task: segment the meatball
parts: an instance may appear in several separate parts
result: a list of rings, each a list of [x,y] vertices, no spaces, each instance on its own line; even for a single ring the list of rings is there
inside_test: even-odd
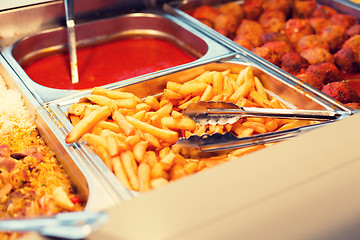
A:
[[[317,5],[316,1],[314,0],[294,0],[293,5],[293,17],[296,18],[307,18],[311,17],[312,12],[316,9]]]
[[[303,37],[297,42],[296,46],[296,50],[299,54],[300,53],[305,50],[312,47],[320,47],[330,50],[329,45],[326,40],[324,40],[321,36],[312,34]]]
[[[354,16],[346,14],[335,14],[329,19],[330,23],[334,25],[338,25],[342,26],[346,29],[356,24],[357,23],[357,19]]]
[[[356,54],[355,53],[351,47],[345,47],[337,52],[334,56],[335,63],[341,72],[354,73],[358,71],[359,68],[360,70],[360,64],[357,60]]]
[[[289,52],[284,55],[281,60],[281,68],[294,76],[302,73],[306,71],[306,70],[309,66],[309,64],[307,60],[299,54],[294,52]]]
[[[285,41],[275,41],[273,42],[269,42],[264,44],[262,47],[273,49],[276,55],[277,53],[279,60],[279,63],[281,59],[285,54],[293,51],[291,44]]]
[[[326,27],[323,31],[321,35],[322,38],[328,42],[330,48],[330,52],[335,53],[342,45],[347,38],[346,30],[344,27],[337,25],[333,25]]]
[[[248,39],[240,35],[238,35],[233,41],[239,45],[249,50],[255,47],[253,43]]]
[[[251,49],[252,52],[277,66],[280,64],[280,60],[278,55],[275,51],[274,49],[265,47],[258,47]]]
[[[236,18],[233,15],[229,14],[224,14],[222,13],[216,17],[214,24],[214,30],[215,30],[225,36],[231,38],[231,39],[235,37],[237,28],[238,26],[238,22]]]
[[[328,19],[332,17],[334,15],[339,13],[334,9],[330,7],[325,5],[320,5],[322,6],[318,6],[312,13],[312,17],[317,18],[319,17],[322,18]]]
[[[276,41],[282,41],[289,42],[289,40],[286,35],[281,33],[275,32],[268,32],[270,33],[265,33],[261,35],[260,39],[262,43],[264,43]]]
[[[349,103],[345,104],[346,106],[354,109],[360,110],[360,103],[356,103],[352,102],[353,103]]]
[[[322,18],[310,18],[309,20],[310,24],[314,30],[316,34],[321,34],[325,28],[331,25],[331,24],[328,19]]]
[[[348,37],[352,37],[356,35],[359,35],[360,33],[360,25],[358,24],[352,26],[346,30],[346,35],[347,33]]]
[[[341,81],[340,80],[340,72],[338,68],[333,64],[331,63],[320,63],[322,64],[313,65],[309,66],[309,67],[306,71],[306,73],[310,73],[317,77],[321,82],[325,85],[331,82]]]
[[[313,48],[309,48],[300,53],[301,55],[302,56],[307,59],[310,64],[310,65],[314,65],[326,62],[334,63],[334,59],[332,55],[331,55],[329,51],[323,48],[317,47],[311,47]]]
[[[263,0],[264,5],[264,9],[269,9],[273,10],[274,9],[282,11],[285,15],[287,17],[289,17],[291,13],[291,1],[289,0]]]
[[[204,5],[195,9],[192,15],[195,18],[201,21],[204,20],[206,20],[211,23],[212,27],[214,23],[216,18],[220,13],[220,11],[208,5]]]
[[[343,48],[347,47],[351,47],[354,51],[359,50],[360,50],[360,35],[356,35],[352,37],[345,41],[342,47]]]
[[[333,82],[324,86],[321,91],[340,102],[345,104],[348,103],[358,103],[360,102],[360,98],[359,96],[353,88],[348,84],[344,82]]]
[[[350,38],[351,39],[346,40],[342,46],[342,48],[350,47],[353,51],[355,55],[356,59],[357,62],[360,63],[360,35],[356,35]]]
[[[241,6],[241,5],[231,2],[230,2],[222,5],[219,9],[220,12],[227,15],[229,14],[234,16],[238,21],[239,23],[244,17],[244,12]]]
[[[250,20],[244,19],[241,23],[237,30],[237,35],[236,37],[238,38],[242,37],[247,39],[256,47],[257,47],[261,45],[261,41],[260,38],[261,36],[264,32],[261,25],[258,22]]]
[[[284,30],[285,28],[286,17],[284,13],[279,10],[273,9],[274,10],[267,9],[269,10],[265,10],[260,16],[258,21],[262,26],[265,32],[280,32]]]
[[[245,16],[247,19],[254,20],[258,18],[262,12],[263,10],[263,0],[247,0],[242,4],[242,8],[245,14]]]
[[[294,18],[288,20],[285,25],[285,33],[291,42],[295,44],[300,39],[304,36],[308,35],[313,34],[313,30],[308,20],[304,19]]]
[[[296,76],[300,81],[306,83],[319,90],[323,90],[322,89],[324,85],[317,77],[310,73],[305,72],[305,73],[297,75]]]

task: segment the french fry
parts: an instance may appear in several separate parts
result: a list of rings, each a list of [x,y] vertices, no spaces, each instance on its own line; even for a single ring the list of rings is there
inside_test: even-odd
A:
[[[275,131],[280,131],[289,129],[293,128],[300,127],[304,126],[309,125],[309,121],[307,120],[296,120],[292,121],[282,126]]]
[[[121,131],[120,127],[113,121],[108,121],[102,120],[104,121],[99,121],[97,124],[97,126],[101,127],[103,129],[107,129],[115,133],[120,133]]]
[[[171,90],[175,92],[179,92],[180,88],[181,88],[182,84],[176,82],[168,81],[166,85],[165,91],[166,89]]]
[[[121,160],[120,156],[114,156],[116,157],[112,157],[112,162],[115,176],[119,179],[119,180],[126,188],[131,189],[130,182],[129,184],[129,179],[126,173]]]
[[[259,79],[259,78],[255,76],[254,79],[255,88],[258,93],[265,99],[268,99],[265,89],[263,85]]]
[[[166,147],[162,148],[159,152],[159,157],[160,159],[166,156],[171,150],[171,148],[169,147]]]
[[[212,98],[214,94],[213,91],[213,87],[210,85],[209,84],[203,93],[200,99],[200,101],[208,101]]]
[[[142,137],[138,134],[135,135],[127,136],[125,140],[125,143],[130,146],[133,146],[140,142],[141,138]]]
[[[107,118],[111,115],[111,111],[109,107],[105,106],[91,112],[90,114],[79,121],[78,123],[70,132],[65,138],[65,142],[68,143],[72,143],[78,140],[81,136],[87,132],[98,123],[98,122]]]
[[[184,167],[185,173],[188,175],[197,171],[198,167],[198,162],[189,162],[185,164]]]
[[[175,143],[178,139],[178,133],[174,131],[163,129],[158,128],[151,125],[147,123],[141,121],[137,119],[130,116],[126,116],[126,119],[135,127],[141,130],[141,131],[149,133],[160,139],[161,139],[170,143]]]
[[[177,130],[177,129],[193,131],[196,127],[195,122],[189,118],[184,118],[186,117],[181,118],[165,117],[164,116],[161,120],[162,124],[168,128]]]
[[[134,109],[137,105],[138,101],[135,99],[131,98],[127,98],[125,99],[120,99],[114,100],[114,101],[118,107],[119,108]]]
[[[124,151],[120,156],[121,161],[124,167],[126,173],[129,179],[130,184],[132,189],[139,191],[139,182],[138,177],[134,168],[133,162],[134,158],[132,152],[130,151]]]
[[[183,167],[183,166],[177,164],[173,166],[170,170],[170,178],[173,180],[179,179],[186,176],[186,173]]]
[[[85,106],[90,105],[92,104],[90,103],[75,103],[77,104],[70,105],[68,111],[68,113],[74,115],[78,116],[82,116],[83,115],[85,110]]]
[[[127,136],[128,136],[134,132],[135,130],[135,129],[132,124],[129,123],[126,119],[120,112],[116,111],[112,113],[112,118]]]
[[[70,115],[69,117],[70,121],[74,126],[77,125],[77,124],[81,119],[79,116],[75,115]]]
[[[134,145],[133,150],[134,155],[135,159],[138,163],[141,163],[143,161],[146,151],[148,145],[148,141],[141,141]]]
[[[87,95],[86,98],[93,103],[94,103],[100,106],[106,106],[110,107],[111,110],[114,111],[118,109],[118,107],[114,100],[111,99],[107,97],[99,95]]]
[[[217,95],[222,93],[223,92],[224,84],[224,76],[219,72],[215,72],[212,74],[213,80],[213,84],[214,94]]]
[[[141,162],[138,168],[139,190],[140,192],[144,192],[150,190],[151,186],[150,185],[151,169],[149,165],[147,163]]]
[[[160,158],[160,162],[162,165],[163,169],[168,170],[170,169],[176,157],[176,154],[174,152],[170,151],[170,152],[161,159]]]
[[[149,104],[144,103],[140,103],[136,105],[136,110],[139,111],[145,111],[147,112],[151,110],[151,106],[147,105]]]
[[[111,90],[99,87],[95,87],[92,92],[91,94],[98,95],[102,95],[114,100],[121,99],[133,99],[137,101],[137,102],[141,102],[140,98],[133,94],[128,92],[123,92],[116,90]]]
[[[106,141],[104,137],[97,135],[89,133],[87,133],[82,136],[82,139],[88,143],[92,147],[96,154],[100,155],[99,156],[104,162],[108,167],[111,171],[113,169],[111,157],[108,151]]]
[[[150,182],[151,188],[155,189],[166,185],[170,182],[167,179],[163,178],[159,178],[151,180],[151,184]]]
[[[229,99],[230,102],[236,103],[240,97],[246,97],[251,91],[254,86],[254,84],[253,79],[246,79],[244,83],[233,93]]]
[[[160,148],[161,146],[159,139],[149,133],[144,133],[141,135],[142,139],[143,139],[148,142],[150,146],[152,146],[156,148]]]
[[[254,130],[254,132],[262,134],[260,133],[266,133],[267,131],[267,130],[264,124],[256,122],[243,122],[242,125],[247,128],[253,128]]]
[[[262,107],[267,108],[271,107],[271,105],[270,101],[266,98],[263,97],[259,92],[255,91],[251,91],[249,94],[249,96],[253,98],[254,102],[258,104]]]
[[[169,178],[169,174],[165,171],[161,163],[160,162],[156,162],[153,166],[151,170],[151,178],[154,179],[159,178],[163,178],[167,179]]]
[[[203,93],[207,87],[208,84],[201,82],[193,82],[195,83],[190,83],[182,85],[180,88],[179,93],[184,97],[189,95],[194,96],[203,94]]]
[[[175,91],[171,89],[164,89],[164,96],[168,99],[174,100],[178,100],[182,99],[182,95],[178,92]]]
[[[150,105],[152,109],[156,111],[157,110],[160,108],[160,104],[157,99],[153,96],[147,96],[145,100],[145,103],[149,105],[149,107]]]
[[[158,160],[155,152],[153,151],[147,151],[145,154],[145,158],[144,162],[148,163],[150,166],[154,166],[157,162],[158,164]]]
[[[159,109],[156,112],[157,115],[161,117],[169,116],[171,113],[173,109],[173,104],[169,102],[170,103],[168,103],[164,105]]]
[[[107,134],[105,137],[106,142],[107,144],[107,148],[109,153],[111,157],[118,155],[119,151],[119,149],[125,150],[126,147],[125,144],[120,145],[117,140],[117,138],[115,134]]]

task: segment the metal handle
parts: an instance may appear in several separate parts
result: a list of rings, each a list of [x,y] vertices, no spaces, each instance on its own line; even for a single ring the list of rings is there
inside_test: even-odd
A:
[[[26,219],[22,219],[6,220],[0,221],[0,230],[7,231],[27,232],[32,231],[38,232],[39,234],[47,236],[54,237],[69,239],[82,239],[88,236],[92,232],[98,228],[105,223],[108,219],[108,214],[105,212],[99,212],[86,211],[82,212],[60,213],[52,217],[42,218]]]
[[[335,119],[341,116],[341,113],[331,110],[322,110],[288,109],[279,109],[265,108],[245,107],[241,107],[238,109],[214,109],[212,108],[207,110],[207,113],[212,114],[239,114],[245,117],[266,117],[287,118],[294,119],[315,120],[328,120]]]
[[[65,12],[66,16],[66,20],[68,39],[68,43],[70,62],[71,75],[72,83],[74,84],[79,82],[78,67],[77,59],[76,44],[75,26],[74,15],[74,0],[64,0]]]

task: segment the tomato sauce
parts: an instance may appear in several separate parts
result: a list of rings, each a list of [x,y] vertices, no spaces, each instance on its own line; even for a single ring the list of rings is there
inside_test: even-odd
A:
[[[77,49],[77,53],[79,76],[79,83],[72,84],[71,79],[69,58],[68,53],[59,53],[44,57],[23,66],[24,70],[32,80],[41,85],[52,88],[61,89],[85,89],[116,82],[126,79],[168,68],[194,61],[196,58],[189,54],[170,42],[160,39],[150,38],[129,38],[106,43],[96,46]]]

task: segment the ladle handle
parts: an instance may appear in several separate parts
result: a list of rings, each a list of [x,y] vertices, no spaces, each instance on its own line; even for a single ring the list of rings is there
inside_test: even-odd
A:
[[[74,0],[64,0],[65,11],[66,15],[66,20],[68,39],[68,43],[70,62],[71,75],[72,83],[77,83],[79,82],[78,69],[77,57],[76,48],[76,38],[75,31],[74,10]]]

